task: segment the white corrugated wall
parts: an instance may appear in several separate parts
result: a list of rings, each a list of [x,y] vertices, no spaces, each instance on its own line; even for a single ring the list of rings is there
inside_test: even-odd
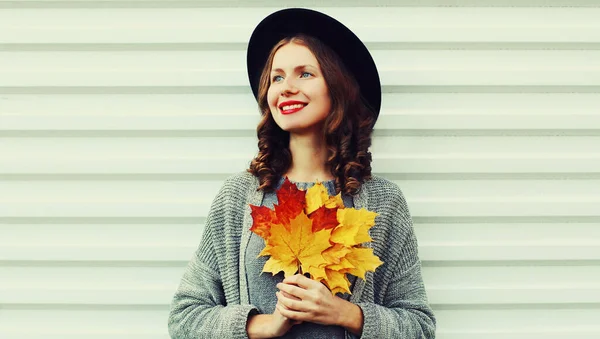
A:
[[[600,1],[441,1],[132,1],[0,1],[0,339],[71,338],[166,339],[169,304],[185,265],[198,244],[208,207],[225,177],[245,169],[256,151],[255,126],[259,118],[245,75],[245,47],[252,28],[262,17],[282,6],[295,5],[317,8],[342,20],[367,42],[380,69],[384,92],[383,107],[373,140],[374,172],[398,183],[407,197],[415,222],[427,290],[438,319],[438,339],[507,339],[600,338]]]

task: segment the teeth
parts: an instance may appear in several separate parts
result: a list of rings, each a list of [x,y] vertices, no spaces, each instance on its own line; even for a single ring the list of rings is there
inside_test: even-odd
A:
[[[296,104],[292,105],[287,105],[282,107],[282,110],[288,110],[300,108],[304,107],[304,104]]]

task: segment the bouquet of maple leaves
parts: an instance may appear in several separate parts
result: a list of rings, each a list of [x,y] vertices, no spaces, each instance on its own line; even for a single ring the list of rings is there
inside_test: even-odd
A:
[[[362,209],[345,208],[340,194],[330,197],[326,189],[320,181],[306,191],[300,190],[286,178],[281,187],[277,192],[278,204],[275,204],[273,210],[265,206],[250,205],[252,210],[253,224],[251,230],[265,240],[266,246],[258,256],[271,256],[263,268],[263,272],[269,272],[274,275],[283,271],[286,278],[298,272],[302,274],[309,273],[312,279],[324,283],[334,295],[339,292],[350,293],[350,282],[345,274],[350,274],[364,279],[367,271],[374,272],[383,262],[373,254],[373,249],[362,247],[361,244],[372,241],[368,230],[374,225],[377,213]]]

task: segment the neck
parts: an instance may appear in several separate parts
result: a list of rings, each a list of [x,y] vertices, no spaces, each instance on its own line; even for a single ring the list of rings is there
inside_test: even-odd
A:
[[[302,135],[290,134],[289,148],[292,155],[292,164],[285,174],[291,181],[301,182],[324,181],[334,179],[325,164],[327,159],[327,151],[324,138],[318,138],[314,135]]]

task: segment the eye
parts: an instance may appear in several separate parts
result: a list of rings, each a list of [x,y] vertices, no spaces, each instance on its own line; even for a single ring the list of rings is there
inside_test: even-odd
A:
[[[278,82],[282,80],[284,78],[280,75],[275,75],[274,77],[273,75],[272,82]]]
[[[303,78],[307,78],[311,76],[312,76],[314,75],[308,72],[303,72],[301,76]]]

